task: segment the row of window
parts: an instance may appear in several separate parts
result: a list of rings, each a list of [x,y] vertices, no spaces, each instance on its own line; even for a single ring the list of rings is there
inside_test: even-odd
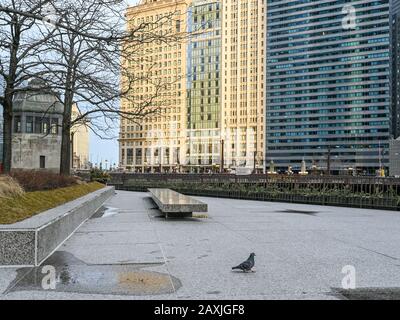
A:
[[[58,135],[59,131],[59,122],[58,118],[41,117],[25,116],[24,122],[22,116],[14,116],[14,133],[25,133],[32,134],[30,133],[41,134],[47,134]],[[23,127],[23,122],[25,125]]]

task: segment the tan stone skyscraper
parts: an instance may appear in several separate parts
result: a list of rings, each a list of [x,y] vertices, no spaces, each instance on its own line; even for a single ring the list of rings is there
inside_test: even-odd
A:
[[[73,169],[89,169],[89,127],[83,123],[77,123],[71,130],[71,144],[72,162],[71,164]],[[75,119],[81,115],[78,107],[75,103],[72,108],[72,118]]]
[[[138,123],[133,122],[125,119],[121,119],[120,141],[120,165],[125,169],[138,172],[170,172],[175,170],[185,161],[186,151],[186,127],[187,123],[186,108],[186,41],[164,41],[162,34],[171,36],[186,33],[187,10],[189,1],[183,0],[143,0],[139,5],[128,8],[127,17],[128,28],[135,28],[142,24],[147,24],[154,34],[160,35],[160,41],[153,40],[136,47],[132,55],[132,61],[122,61],[125,67],[130,68],[130,72],[139,80],[135,82],[130,95],[130,99],[123,99],[121,106],[122,110],[131,111],[141,104],[151,102],[151,106],[159,109],[158,113],[148,115]],[[122,84],[126,80],[122,76]]]
[[[178,170],[184,172],[224,171],[241,167],[262,170],[264,164],[265,136],[264,132],[265,112],[264,84],[265,46],[265,1],[252,0],[155,0],[143,1],[139,5],[129,8],[127,14],[128,28],[132,28],[142,23],[156,22],[162,15],[176,14],[170,23],[163,25],[160,29],[165,31],[190,32],[185,40],[173,45],[153,41],[140,47],[135,53],[135,63],[125,62],[131,70],[139,76],[152,73],[154,79],[172,83],[169,88],[153,101],[161,107],[160,114],[150,115],[138,124],[122,119],[120,138],[120,162],[122,167],[130,171],[147,172],[169,172]],[[121,104],[124,110],[132,110],[132,102],[143,100],[155,93],[154,86],[145,80],[137,83],[131,91],[131,101],[125,100]]]
[[[232,0],[223,2],[222,51],[223,64],[222,69],[222,123],[223,129],[222,137],[224,144],[225,167],[243,167],[254,168],[254,159],[256,159],[256,165],[260,170],[263,166],[265,146],[264,142],[265,136],[265,119],[264,115],[265,111],[264,83],[265,79],[264,73],[265,65],[265,2],[258,0]]]

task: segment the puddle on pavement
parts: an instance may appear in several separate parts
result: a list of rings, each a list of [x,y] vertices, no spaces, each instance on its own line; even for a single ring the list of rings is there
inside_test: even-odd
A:
[[[206,293],[209,295],[214,295],[219,294],[222,292],[220,291],[210,291]]]
[[[92,219],[104,218],[111,217],[117,215],[121,213],[119,209],[117,208],[102,206],[96,212],[91,218]]]
[[[155,264],[122,264],[100,265],[90,265],[78,259],[70,253],[60,251],[55,253],[39,267],[18,269],[16,278],[5,292],[32,291],[45,291],[41,282],[48,283],[46,277],[49,273],[43,267],[52,265],[55,269],[56,279],[56,287],[55,292],[63,292],[89,294],[128,295],[135,295],[139,296],[152,295],[171,294],[181,287],[181,283],[178,278],[171,277],[166,273],[144,270],[147,268],[153,268],[163,266],[163,263]]]
[[[355,300],[400,300],[400,288],[381,288],[375,287],[373,288],[362,288],[350,290],[338,289],[333,289],[334,295],[342,299]]]
[[[320,212],[314,211],[297,210],[288,209],[286,210],[278,211],[276,212],[287,213],[301,214],[310,215],[314,215]]]

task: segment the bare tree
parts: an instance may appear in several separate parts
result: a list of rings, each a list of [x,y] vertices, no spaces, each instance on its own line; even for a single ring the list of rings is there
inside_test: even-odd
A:
[[[143,55],[143,49],[147,44],[154,43],[175,45],[186,37],[185,33],[169,28],[167,33],[162,27],[166,25],[175,25],[174,21],[182,19],[177,12],[161,16],[156,21],[136,23],[128,23],[133,17],[125,15],[126,7],[122,0],[73,0],[68,2],[61,0],[30,0],[18,1],[18,5],[11,0],[7,5],[0,5],[1,28],[12,28],[7,32],[2,32],[3,36],[0,45],[9,50],[7,68],[1,59],[1,74],[5,80],[4,97],[0,97],[0,102],[4,105],[5,142],[4,165],[7,173],[11,168],[12,100],[22,82],[32,77],[42,79],[46,86],[37,89],[56,93],[64,107],[63,119],[60,174],[69,174],[71,165],[70,134],[72,126],[85,124],[96,134],[103,138],[108,136],[111,127],[116,125],[121,118],[136,122],[159,111],[161,107],[168,104],[169,88],[178,78],[165,82],[151,68],[159,63],[152,60],[148,69],[137,72],[146,59]],[[139,81],[146,81],[153,89],[151,94],[135,95],[133,89]],[[21,33],[31,34],[34,27],[38,40],[25,42],[21,46]],[[79,116],[72,119],[72,106],[76,103],[79,108]],[[120,108],[121,99],[129,104],[129,108]],[[45,8],[50,8],[52,16],[48,17]],[[44,20],[49,25],[42,25]]]
[[[30,72],[36,72],[39,64],[31,58],[40,54],[44,44],[50,36],[50,33],[41,32],[39,37],[37,33],[32,32],[35,26],[35,20],[26,16],[22,16],[11,11],[0,10],[0,103],[3,107],[3,140],[4,144],[3,153],[3,162],[4,170],[7,174],[11,169],[12,145],[12,133],[13,101],[14,97],[22,83],[30,77]],[[18,11],[24,11],[33,14],[41,14],[44,7],[51,0],[4,0],[1,8],[6,7]]]
[[[143,56],[141,51],[146,44],[155,42],[172,44],[181,41],[185,35],[174,31],[166,33],[160,32],[164,24],[169,24],[172,20],[177,18],[175,13],[161,17],[155,21],[137,24],[133,24],[131,28],[126,28],[127,22],[125,14],[126,8],[120,0],[112,0],[90,1],[86,0],[74,0],[63,6],[55,4],[57,11],[63,18],[62,23],[70,28],[57,28],[55,34],[47,41],[48,55],[39,58],[41,63],[47,70],[43,74],[46,82],[59,92],[60,101],[64,106],[62,129],[61,161],[60,174],[69,174],[71,166],[70,133],[72,126],[83,121],[96,134],[103,138],[110,134],[110,127],[115,126],[121,118],[136,122],[159,111],[162,106],[168,103],[169,85],[179,79],[173,79],[168,83],[158,77],[150,68],[141,72],[136,72],[138,68],[133,67],[143,65]],[[140,81],[147,81],[154,89],[151,94],[138,96],[134,94],[134,85]],[[71,119],[72,107],[74,103],[78,105],[80,116]],[[129,109],[120,108],[121,99],[129,102]],[[92,37],[97,34],[102,37]]]

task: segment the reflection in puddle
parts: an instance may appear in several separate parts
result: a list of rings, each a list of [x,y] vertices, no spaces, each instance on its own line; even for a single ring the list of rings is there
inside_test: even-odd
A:
[[[102,206],[97,211],[91,218],[91,219],[104,218],[111,217],[117,215],[121,213],[119,209],[117,208],[112,207]]]
[[[16,278],[5,292],[32,291],[44,291],[42,283],[48,273],[42,273],[44,266],[54,266],[56,273],[56,287],[55,292],[65,292],[89,294],[133,295],[151,295],[170,294],[175,292],[175,290],[181,287],[181,283],[177,278],[171,277],[166,273],[143,270],[150,267],[164,271],[163,263],[148,265],[127,264],[123,265],[118,264],[114,265],[89,265],[78,259],[68,252],[59,251],[53,254],[41,267],[30,268],[23,268],[19,269]]]
[[[130,290],[145,292],[154,292],[160,290],[161,287],[165,289],[171,286],[170,279],[163,274],[159,274],[146,272],[126,272],[124,273],[118,273],[118,282],[121,287]]]
[[[112,216],[117,215],[119,212],[118,208],[106,207],[106,209],[102,217],[103,218],[109,217]]]
[[[317,211],[310,211],[300,210],[286,209],[288,210],[276,211],[279,212],[286,213],[303,214],[308,215],[312,215],[312,216],[318,213]]]

